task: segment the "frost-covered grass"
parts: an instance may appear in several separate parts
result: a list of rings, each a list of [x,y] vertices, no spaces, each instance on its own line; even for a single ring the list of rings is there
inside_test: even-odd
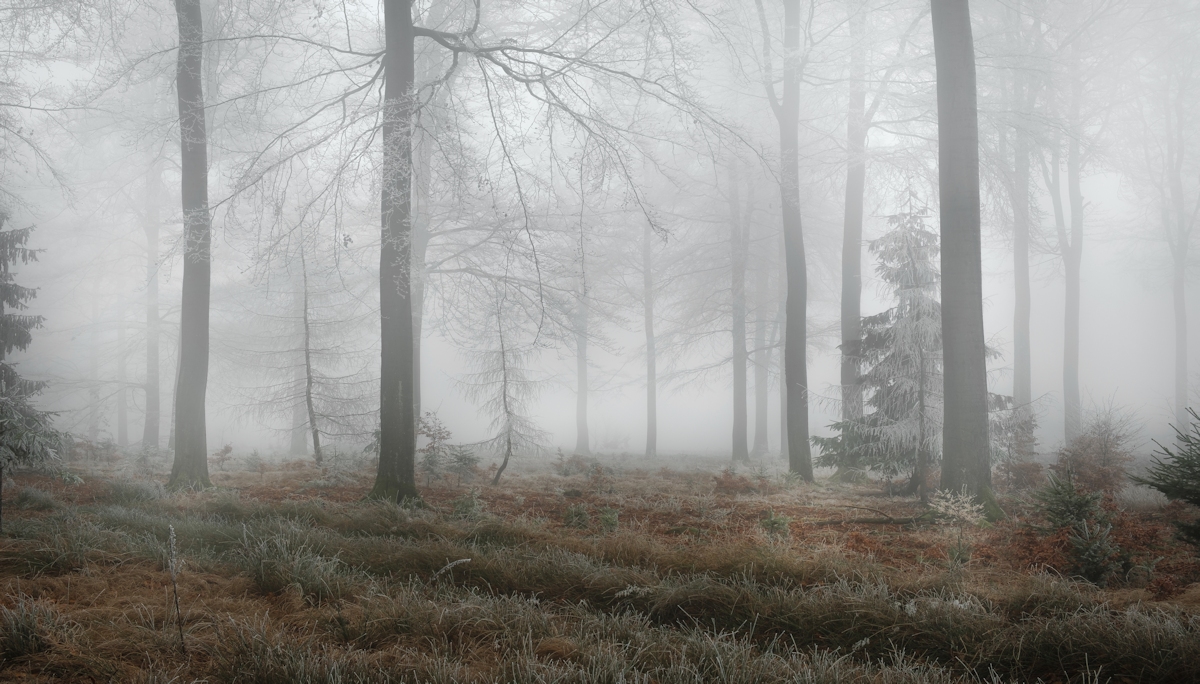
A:
[[[896,567],[834,545],[806,545],[782,534],[792,521],[766,507],[749,519],[755,528],[769,511],[777,529],[748,536],[665,535],[634,515],[606,528],[600,519],[636,502],[618,487],[598,500],[564,499],[562,510],[576,510],[575,522],[507,514],[499,504],[482,507],[468,488],[424,509],[381,503],[333,503],[316,499],[263,502],[221,491],[169,495],[152,486],[111,483],[85,505],[58,496],[54,509],[21,511],[0,540],[0,583],[3,587],[0,678],[70,676],[100,681],[251,682],[800,682],[1194,681],[1200,678],[1200,618],[1181,605],[1132,602],[1081,582],[1046,574],[1001,573],[974,563]],[[658,494],[668,504],[641,508],[651,513],[730,521],[737,504],[700,490],[695,482]],[[183,564],[179,579],[181,626],[169,602],[165,551],[170,525],[175,528]],[[777,505],[780,494],[753,494],[749,500]],[[519,495],[526,508],[538,493],[531,487]]]

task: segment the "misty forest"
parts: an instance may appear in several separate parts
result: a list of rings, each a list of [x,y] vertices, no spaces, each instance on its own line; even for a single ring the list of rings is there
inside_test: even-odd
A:
[[[1200,318],[1200,3],[1195,0],[374,0],[0,0],[0,677],[3,681],[287,684],[412,682],[1067,683],[1200,681],[1200,346],[1189,332]]]

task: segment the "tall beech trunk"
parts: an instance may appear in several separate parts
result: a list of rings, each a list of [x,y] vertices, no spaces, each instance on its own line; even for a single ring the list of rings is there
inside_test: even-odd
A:
[[[1017,130],[1014,142],[1013,238],[1014,282],[1015,297],[1014,310],[1014,365],[1013,396],[1014,404],[1019,407],[1028,407],[1032,401],[1030,327],[1031,305],[1031,291],[1029,261],[1030,210],[1030,149],[1028,136],[1022,131]]]
[[[91,318],[89,334],[89,377],[87,434],[89,442],[96,443],[99,438],[100,416],[99,351],[99,290],[98,283],[91,295]]]
[[[932,19],[937,82],[942,300],[942,322],[944,370],[944,408],[942,489],[952,490],[966,488],[979,497],[990,498],[990,473],[985,352],[982,300],[978,124],[975,61],[968,0],[932,0]]]
[[[1186,266],[1186,251],[1184,257],[1174,259],[1172,290],[1173,295],[1175,346],[1175,377],[1174,398],[1176,426],[1182,429],[1189,424],[1190,419],[1187,413],[1188,403],[1188,359],[1187,348],[1188,330],[1186,302]]]
[[[300,346],[294,358],[293,391],[296,393],[292,409],[289,454],[293,456],[303,456],[307,454],[308,446],[307,428],[309,424],[309,419],[305,401],[307,380],[307,341],[305,332],[306,302],[307,293],[303,279],[295,279],[294,284],[293,305],[295,317],[293,327],[294,338]]]
[[[731,272],[731,307],[733,398],[732,457],[735,462],[749,461],[748,440],[747,386],[746,312],[745,283],[746,262],[739,188],[740,181],[735,160],[731,161],[728,171],[729,181]]]
[[[1067,178],[1071,215],[1070,219],[1071,233],[1069,256],[1065,255],[1066,291],[1066,307],[1064,361],[1064,392],[1066,407],[1066,427],[1068,440],[1080,434],[1082,423],[1081,412],[1079,368],[1082,239],[1084,203],[1081,190],[1081,168],[1082,164],[1080,138],[1083,134],[1080,114],[1082,99],[1082,83],[1078,73],[1079,65],[1078,44],[1076,43],[1072,65],[1072,86],[1068,121],[1070,136],[1068,143]]]
[[[160,215],[159,208],[159,198],[161,194],[161,165],[155,161],[146,177],[146,203],[143,227],[146,238],[145,342],[146,346],[145,392],[145,412],[142,441],[143,449],[158,449],[161,429],[160,365],[159,337],[160,333],[158,273]]]
[[[308,438],[306,432],[308,421],[307,410],[303,398],[306,381],[303,355],[303,350],[301,350],[293,376],[293,390],[301,393],[293,402],[291,421],[292,427],[290,434],[289,454],[293,456],[303,456],[307,454]],[[298,337],[303,340],[302,324],[298,321],[296,325]]]
[[[181,155],[181,191],[185,238],[181,315],[178,386],[175,399],[175,457],[169,481],[170,486],[210,486],[207,458],[205,402],[209,360],[209,322],[211,266],[211,221],[208,203],[207,160],[207,139],[202,81],[203,27],[200,0],[176,0],[180,40],[177,63],[176,84],[180,125]]]
[[[1070,211],[1069,224],[1063,202],[1061,172],[1062,159],[1059,140],[1051,141],[1051,162],[1048,168],[1043,164],[1043,176],[1050,194],[1054,211],[1058,250],[1064,265],[1065,289],[1063,367],[1064,435],[1067,443],[1079,435],[1081,427],[1081,410],[1079,372],[1081,275],[1083,237],[1083,199],[1080,186],[1082,161],[1080,145],[1081,127],[1082,82],[1078,73],[1079,63],[1078,47],[1073,48],[1073,58],[1070,66],[1071,88],[1067,118],[1067,192]]]
[[[760,254],[754,259],[755,312],[754,335],[754,356],[755,424],[753,446],[750,454],[756,457],[761,457],[769,451],[768,423],[769,419],[769,371],[771,360],[771,350],[767,345],[767,329],[768,321],[766,317],[769,291],[769,260]]]
[[[1012,111],[1018,119],[1013,129],[1013,167],[1010,198],[1013,217],[1014,311],[1013,336],[1014,354],[1013,400],[1016,407],[1028,407],[1032,401],[1030,329],[1031,303],[1031,291],[1029,265],[1031,145],[1025,119],[1030,115],[1033,107],[1033,89],[1022,67],[1018,66],[1014,71],[1012,86]],[[1010,44],[1015,49],[1021,46],[1021,2],[1008,13]]]
[[[577,386],[576,416],[577,438],[574,453],[584,455],[590,454],[590,441],[588,427],[588,372],[587,363],[589,312],[586,285],[581,277],[578,306],[575,316],[575,326]]]
[[[653,233],[648,221],[643,230],[643,251],[642,255],[644,322],[646,345],[646,393],[647,406],[646,457],[654,457],[657,453],[656,344],[654,328],[654,291],[652,237]]]
[[[865,149],[867,124],[866,120],[865,59],[865,8],[855,6],[850,17],[852,41],[850,90],[847,117],[847,152],[848,158],[845,197],[841,271],[841,353],[840,376],[842,406],[841,414],[842,420],[852,420],[863,416],[863,397],[859,379],[861,372],[861,260],[866,161]]]
[[[128,412],[127,379],[126,335],[124,302],[118,304],[117,335],[117,391],[116,395],[117,405],[117,445],[123,448],[128,446]]]
[[[780,352],[778,356],[777,369],[779,380],[780,426],[780,453],[782,458],[790,461],[790,453],[788,441],[788,408],[787,404],[788,390],[786,381],[785,358],[783,351],[786,346],[786,299],[787,293],[786,274],[780,273],[780,297],[777,310],[776,325],[778,332],[778,341],[777,345]]]
[[[307,423],[310,430],[315,462],[318,467],[323,466],[323,455],[321,445],[320,434],[314,400],[314,377],[312,361],[312,337],[309,300],[309,289],[305,257],[301,251],[302,297],[303,354],[305,381],[305,406],[307,414]]]
[[[1182,430],[1189,424],[1188,405],[1188,329],[1186,296],[1189,243],[1196,219],[1195,212],[1188,213],[1185,200],[1183,170],[1185,158],[1185,137],[1188,130],[1185,118],[1189,111],[1185,104],[1185,80],[1180,76],[1179,89],[1172,103],[1168,94],[1167,111],[1166,166],[1170,196],[1170,210],[1164,209],[1165,221],[1173,265],[1172,290],[1174,317],[1175,359],[1174,408],[1176,427]]]
[[[798,474],[807,482],[814,481],[809,436],[807,357],[807,268],[800,208],[798,165],[800,46],[800,0],[784,0],[784,54],[781,95],[777,113],[780,141],[780,186],[787,284],[784,356],[784,380],[786,385],[788,450],[789,471]]]
[[[383,163],[381,210],[380,306],[381,326],[380,450],[376,479],[369,498],[399,501],[418,495],[415,479],[416,427],[415,410],[415,366],[416,354],[410,281],[412,262],[412,229],[411,198],[413,89],[414,73],[414,36],[410,0],[384,0],[385,55],[383,59],[384,77],[384,111],[382,127]]]

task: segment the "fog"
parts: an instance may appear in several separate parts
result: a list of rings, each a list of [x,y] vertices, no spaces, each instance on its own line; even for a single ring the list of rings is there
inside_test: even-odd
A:
[[[897,308],[899,289],[881,275],[876,241],[895,230],[898,215],[939,234],[938,107],[933,37],[928,2],[864,0],[796,2],[532,2],[413,1],[412,88],[394,97],[408,119],[388,130],[389,69],[385,9],[409,3],[281,3],[274,0],[180,0],[203,16],[203,37],[194,47],[202,131],[184,140],[207,150],[204,215],[211,227],[211,273],[202,449],[298,456],[311,452],[314,423],[324,448],[359,453],[401,414],[381,405],[381,248],[395,248],[415,308],[418,411],[434,413],[458,442],[499,458],[534,458],[565,452],[627,453],[640,458],[689,454],[735,458],[740,450],[781,464],[781,362],[785,277],[783,186],[796,177],[807,280],[807,412],[810,435],[832,437],[846,415],[843,374],[844,253],[853,118],[871,112],[865,136],[860,315],[868,317]],[[1052,454],[1072,435],[1065,387],[1069,274],[1059,231],[1079,245],[1078,406],[1083,418],[1112,407],[1132,417],[1139,455],[1168,438],[1200,391],[1196,227],[1200,194],[1200,6],[1196,2],[977,0],[970,3],[977,77],[984,336],[988,343],[987,389],[1036,419],[1034,455]],[[128,450],[173,448],[185,259],[188,164],[181,146],[180,34],[174,7],[115,1],[1,6],[0,201],[8,230],[31,226],[37,261],[13,266],[14,281],[38,291],[23,313],[44,317],[28,346],[7,356],[23,377],[47,383],[35,402],[76,438]],[[657,443],[647,452],[648,319],[654,326]],[[1029,285],[1028,364],[1017,360],[1015,316],[1022,277]],[[1014,216],[1028,213],[1028,276],[1014,267]],[[157,441],[147,443],[148,387],[160,392]],[[779,134],[789,125],[799,134],[793,174]],[[794,5],[799,45],[785,51],[785,11]],[[1028,204],[1020,205],[1018,145],[1025,145]],[[392,202],[402,188],[412,214],[400,219]],[[799,99],[796,120],[786,120],[788,97]],[[153,378],[146,358],[152,345],[160,358]],[[764,367],[766,432],[759,417]]]

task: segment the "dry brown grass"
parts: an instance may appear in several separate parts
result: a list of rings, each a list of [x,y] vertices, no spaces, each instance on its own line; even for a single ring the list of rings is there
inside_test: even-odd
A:
[[[1166,557],[1154,570],[1175,584],[1157,596],[1142,580],[1103,590],[1030,567],[1042,557],[1016,521],[967,533],[976,551],[966,567],[945,562],[950,533],[938,526],[816,525],[818,521],[882,514],[901,518],[919,510],[912,501],[884,498],[861,486],[793,487],[781,481],[743,493],[719,491],[720,472],[610,471],[562,476],[530,467],[499,488],[479,488],[485,514],[472,520],[454,516],[452,505],[468,488],[432,488],[423,510],[359,501],[370,481],[367,473],[352,473],[336,486],[310,487],[323,475],[301,461],[260,472],[224,472],[222,490],[167,495],[154,485],[87,476],[82,486],[19,475],[20,484],[47,493],[55,507],[15,511],[0,542],[0,582],[7,611],[33,604],[52,612],[43,648],[0,661],[0,678],[25,681],[260,682],[594,682],[940,682],[989,680],[1048,681],[1187,681],[1200,677],[1200,594],[1194,559],[1170,543],[1162,510],[1129,511],[1123,539]],[[172,608],[164,548],[170,524],[178,534],[184,565],[179,581],[184,651]],[[792,518],[788,536],[767,535],[759,523],[767,510]],[[562,524],[567,506],[583,506],[591,513],[588,530]],[[605,532],[596,522],[602,508],[620,511],[620,529]],[[1011,512],[1028,511],[1012,500]]]

